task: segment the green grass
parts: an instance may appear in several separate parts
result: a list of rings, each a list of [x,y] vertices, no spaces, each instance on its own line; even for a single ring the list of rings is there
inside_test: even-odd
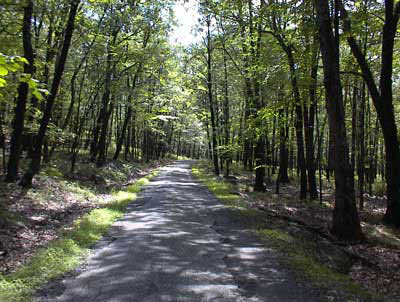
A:
[[[365,301],[372,302],[382,301],[384,299],[377,294],[369,291],[352,281],[350,277],[344,274],[339,273],[329,268],[318,262],[317,258],[313,256],[313,245],[303,239],[293,237],[285,231],[278,229],[272,229],[265,223],[265,219],[260,219],[260,212],[254,209],[247,207],[245,202],[241,200],[241,196],[230,194],[234,189],[232,185],[220,179],[213,177],[209,164],[205,162],[199,162],[192,170],[193,175],[200,181],[219,199],[226,205],[239,208],[241,217],[245,220],[247,225],[249,225],[256,230],[259,237],[264,240],[277,251],[286,256],[288,266],[306,277],[312,282],[318,286],[329,288],[339,288],[345,292],[350,298],[355,297],[361,298]]]
[[[299,238],[296,238],[282,230],[276,229],[261,229],[257,231],[259,237],[281,253],[287,256],[289,266],[307,277],[315,284],[322,287],[330,288],[330,287],[343,289],[349,297],[348,298],[354,297],[361,298],[365,301],[374,302],[383,301],[383,297],[382,297],[376,293],[366,290],[356,283],[347,275],[339,273],[319,263],[313,255],[311,244]]]
[[[22,266],[15,272],[9,275],[4,276],[0,275],[0,301],[5,302],[21,302],[30,301],[32,292],[52,279],[76,268],[89,253],[89,248],[100,239],[106,233],[113,222],[124,215],[124,211],[127,205],[136,199],[136,193],[140,191],[141,187],[148,184],[150,179],[159,173],[154,171],[147,176],[140,179],[132,185],[133,190],[115,192],[110,202],[103,204],[102,208],[96,209],[85,215],[73,223],[71,227],[62,231],[58,239],[50,244],[48,247],[39,251],[33,256],[28,264]]]
[[[239,195],[233,193],[235,189],[232,184],[223,181],[207,173],[205,163],[201,162],[192,168],[192,174],[199,180],[206,185],[209,190],[219,199],[226,205],[237,207],[246,207],[245,203],[241,199]]]

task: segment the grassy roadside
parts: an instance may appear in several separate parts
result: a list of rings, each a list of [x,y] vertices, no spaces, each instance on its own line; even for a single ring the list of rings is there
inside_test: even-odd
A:
[[[95,243],[106,233],[113,222],[124,215],[126,206],[135,200],[142,187],[148,184],[150,179],[157,175],[159,171],[155,170],[153,172],[126,187],[126,189],[117,191],[112,194],[112,198],[106,202],[99,204],[99,208],[93,210],[78,219],[69,227],[61,230],[58,239],[52,242],[44,249],[40,250],[34,254],[28,263],[22,266],[16,272],[6,275],[0,275],[0,301],[5,302],[21,302],[30,301],[32,292],[52,279],[61,275],[77,267],[88,255],[91,247]]]
[[[358,301],[373,302],[384,301],[383,297],[373,292],[366,290],[352,280],[348,275],[340,273],[326,266],[317,259],[317,253],[315,243],[302,237],[295,237],[288,233],[284,228],[280,228],[278,224],[267,223],[262,213],[254,209],[248,207],[248,204],[238,194],[233,194],[237,189],[234,185],[214,176],[208,163],[204,162],[200,162],[192,168],[193,175],[200,181],[219,199],[226,205],[238,209],[242,218],[249,226],[255,230],[260,238],[266,242],[282,255],[284,260],[290,268],[299,273],[314,285],[325,290],[327,293],[325,296],[327,301]],[[335,300],[338,291],[344,300]]]

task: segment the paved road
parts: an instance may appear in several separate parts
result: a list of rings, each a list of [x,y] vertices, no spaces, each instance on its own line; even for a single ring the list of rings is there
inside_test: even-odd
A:
[[[93,251],[86,267],[74,276],[58,282],[49,289],[42,291],[36,301],[84,302],[88,301],[105,302],[201,302],[209,301],[222,302],[253,302],[316,301],[285,269],[280,266],[274,253],[258,240],[252,232],[243,227],[234,211],[221,205],[206,189],[192,178],[190,171],[190,161],[180,161],[162,169],[161,173],[145,189],[138,200],[130,206],[127,215],[113,226],[109,237]]]

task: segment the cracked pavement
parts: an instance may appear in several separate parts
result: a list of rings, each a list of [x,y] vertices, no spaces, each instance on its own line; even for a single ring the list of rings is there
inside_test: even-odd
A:
[[[95,247],[85,266],[63,280],[58,280],[39,292],[34,301],[83,302],[87,301],[106,302],[204,302],[208,301],[223,302],[284,302],[289,301],[306,302],[319,301],[314,295],[295,279],[293,275],[279,263],[279,256],[256,237],[255,233],[243,226],[236,211],[224,206],[203,186],[193,179],[190,167],[193,161],[178,161],[161,169],[160,175],[156,177],[144,189],[137,200],[128,207],[126,215],[112,226],[108,236]]]

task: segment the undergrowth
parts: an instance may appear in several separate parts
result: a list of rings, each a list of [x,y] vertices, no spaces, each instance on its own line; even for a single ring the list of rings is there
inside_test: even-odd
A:
[[[157,175],[157,171],[153,171],[152,173],[138,180],[134,183],[128,186],[126,190],[114,192],[111,200],[106,203],[103,203],[101,208],[93,210],[74,222],[73,225],[62,230],[58,239],[51,243],[47,248],[40,250],[33,256],[28,264],[22,266],[14,273],[7,275],[0,275],[0,301],[5,302],[21,302],[30,301],[33,291],[49,281],[77,267],[87,256],[91,247],[106,233],[113,222],[124,215],[124,211],[127,205],[136,199],[138,193],[144,185],[148,184],[150,179]],[[61,176],[53,170],[52,169],[51,173],[57,174],[56,178]]]
[[[259,219],[261,214],[255,209],[249,208],[239,195],[232,194],[235,189],[233,185],[223,180],[212,175],[212,171],[208,162],[199,162],[192,170],[193,175],[200,181],[220,200],[226,205],[239,209],[241,217],[246,220],[246,224],[255,229],[260,239],[266,242],[281,254],[286,255],[288,266],[297,272],[305,276],[317,286],[325,288],[340,288],[346,295],[349,299],[356,298],[361,298],[365,301],[372,302],[376,302],[384,300],[380,296],[363,288],[358,284],[351,280],[349,276],[340,273],[329,268],[321,263],[313,256],[312,245],[304,239],[294,237],[283,230],[274,228],[266,223],[264,219]]]

